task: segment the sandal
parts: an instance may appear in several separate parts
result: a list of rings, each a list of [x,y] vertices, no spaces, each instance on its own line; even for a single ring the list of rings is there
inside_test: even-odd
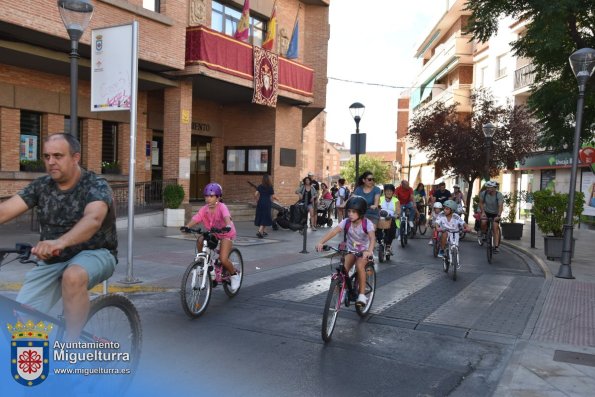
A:
[[[257,237],[262,239],[264,236],[262,233],[258,232],[256,233]]]
[[[268,233],[267,232],[263,232],[262,235],[264,236],[268,236]]]

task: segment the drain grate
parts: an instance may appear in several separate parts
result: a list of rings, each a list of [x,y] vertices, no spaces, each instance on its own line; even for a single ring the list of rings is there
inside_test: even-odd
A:
[[[595,367],[595,354],[589,354],[577,352],[560,350],[555,350],[553,360],[555,361],[568,363]]]

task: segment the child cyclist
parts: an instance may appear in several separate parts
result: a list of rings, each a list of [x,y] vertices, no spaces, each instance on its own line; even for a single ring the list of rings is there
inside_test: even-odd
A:
[[[450,232],[459,231],[462,227],[465,231],[469,231],[463,219],[456,213],[458,205],[455,201],[451,200],[447,200],[444,204],[444,209],[442,214],[437,218],[436,223],[438,229],[445,231],[452,231]],[[439,252],[439,257],[444,257],[444,252],[448,236],[448,233],[442,233],[441,240],[441,248]]]
[[[230,273],[231,289],[233,292],[239,287],[240,281],[240,276],[236,271],[232,263],[229,259],[229,254],[233,247],[233,240],[237,234],[229,211],[226,205],[220,201],[222,194],[222,187],[216,183],[210,183],[205,186],[203,193],[206,204],[191,219],[186,226],[179,229],[183,231],[187,228],[191,228],[201,222],[208,231],[212,228],[222,229],[224,233],[219,233],[213,234],[220,240],[220,252],[219,257],[223,266]],[[198,250],[202,250],[203,238],[201,235],[197,243]]]
[[[438,217],[442,214],[443,214],[443,207],[442,203],[438,202],[433,203],[433,208],[432,215],[430,221],[430,226],[433,230],[433,238],[429,241],[428,245],[433,245],[433,241],[437,238],[438,230],[437,231],[436,221]]]
[[[399,221],[400,211],[400,206],[396,197],[394,196],[395,186],[391,184],[384,184],[384,195],[380,197],[379,203],[380,215],[382,218],[383,214],[383,209],[386,213],[384,217],[392,217],[390,224],[390,228],[385,231],[384,238],[387,252],[393,255],[391,247],[392,241],[395,239],[397,230],[397,222]],[[381,232],[377,230],[377,240]]]
[[[344,270],[347,274],[355,262],[358,274],[359,292],[356,305],[364,307],[367,303],[367,298],[365,295],[366,281],[365,266],[368,262],[370,257],[372,257],[375,244],[375,233],[373,223],[368,219],[364,217],[367,209],[367,202],[363,197],[357,196],[352,196],[346,203],[345,208],[347,217],[336,227],[327,233],[319,242],[316,247],[317,252],[321,252],[323,248],[323,244],[338,234],[343,232],[347,249],[364,253],[361,257],[357,257],[353,254],[346,254],[344,264]]]

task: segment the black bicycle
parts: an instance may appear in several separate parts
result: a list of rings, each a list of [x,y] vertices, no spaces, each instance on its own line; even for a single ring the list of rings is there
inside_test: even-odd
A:
[[[395,218],[383,214],[379,220],[376,227],[377,231],[377,242],[378,259],[380,263],[391,260],[392,253],[389,249],[385,241],[386,240],[386,236],[394,222],[395,222]]]
[[[478,235],[478,241],[480,245],[483,245],[485,238],[486,247],[486,251],[488,263],[492,264],[493,254],[495,249],[494,232],[493,234],[494,223],[496,223],[496,227],[500,227],[499,223],[494,221],[495,220],[490,217],[487,219],[488,223],[487,229],[485,235],[482,235],[480,232]],[[500,237],[501,235],[501,229],[500,231]]]
[[[406,247],[409,238],[414,238],[415,234],[415,227],[411,227],[409,223],[409,217],[410,209],[405,206],[401,206],[400,229],[400,239],[402,247]]]
[[[419,216],[417,220],[416,218],[415,225],[416,232],[423,236],[426,233],[428,225],[427,224],[427,218],[425,214],[427,205],[418,205],[418,208]]]
[[[91,300],[88,318],[79,338],[80,342],[91,343],[113,346],[118,346],[117,352],[128,355],[129,360],[110,361],[110,374],[117,374],[117,377],[110,377],[110,387],[115,392],[122,392],[127,389],[132,379],[140,360],[142,339],[142,331],[140,317],[133,303],[123,295],[112,293],[107,293]],[[38,311],[0,294],[0,319],[14,319],[15,324],[38,324],[40,321],[52,326],[48,336],[53,347],[53,341],[63,342],[66,330],[66,322],[63,314],[55,317]],[[16,261],[25,264],[37,264],[37,260],[30,259],[32,246],[26,243],[17,243],[14,248],[0,248],[0,269],[9,263]],[[68,373],[81,375],[92,374],[93,368],[85,368],[81,363],[81,367],[69,368],[73,371]],[[11,339],[7,327],[3,326],[6,338]],[[13,260],[3,263],[9,255],[16,255]],[[104,382],[97,381],[96,387],[104,388]],[[99,376],[94,379],[105,379]],[[93,387],[86,382],[86,386]],[[58,365],[55,359],[53,364]]]
[[[337,249],[326,244],[322,249],[326,251],[333,250],[340,256],[340,261],[331,277],[331,281],[323,312],[322,327],[322,339],[326,342],[330,341],[332,336],[338,315],[342,305],[349,307],[351,302],[355,302],[358,298],[359,288],[356,265],[352,266],[353,272],[351,276],[344,271],[344,261],[347,254],[353,254],[357,257],[362,257],[362,253],[343,249]],[[357,314],[361,317],[365,317],[369,312],[373,302],[376,285],[376,274],[373,261],[369,260],[365,267],[366,277],[365,295],[368,301],[365,306],[355,305]],[[336,261],[333,265],[333,258],[331,258],[331,267],[335,267]]]

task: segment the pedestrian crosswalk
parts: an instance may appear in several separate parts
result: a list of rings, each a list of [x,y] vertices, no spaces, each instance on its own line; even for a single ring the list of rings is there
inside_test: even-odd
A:
[[[465,273],[458,282],[453,282],[436,263],[425,264],[377,264],[377,286],[373,305],[370,312],[371,317],[414,321],[420,324],[449,326],[471,330],[490,331],[491,326],[495,332],[502,332],[518,336],[523,333],[530,311],[524,311],[526,318],[520,320],[517,315],[520,304],[532,307],[537,299],[543,278],[533,276],[529,273],[525,276],[515,274],[489,273]],[[296,285],[289,283],[278,283],[283,286],[274,291],[268,290],[261,298],[268,300],[299,303],[322,308],[323,301],[326,296],[331,278],[328,266],[313,267],[307,270],[294,272],[294,276],[287,276],[288,280],[299,275],[300,283]],[[490,321],[486,321],[486,313],[490,314]],[[306,275],[310,275],[311,279],[306,281]]]

